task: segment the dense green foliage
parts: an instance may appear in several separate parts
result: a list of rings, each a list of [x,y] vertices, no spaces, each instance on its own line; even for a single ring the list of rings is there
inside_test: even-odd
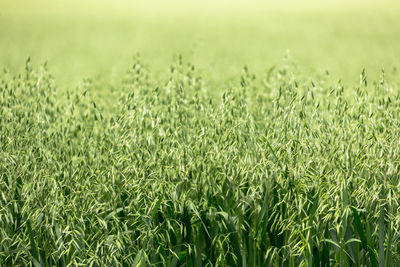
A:
[[[399,206],[400,184],[400,96],[398,84],[386,81],[383,71],[379,82],[369,82],[363,70],[358,87],[347,88],[340,82],[333,82],[324,76],[312,81],[288,61],[278,68],[272,68],[263,76],[255,76],[245,67],[236,84],[228,88],[220,100],[209,96],[206,82],[193,65],[177,57],[163,80],[155,79],[146,66],[136,59],[117,89],[120,101],[112,108],[96,104],[90,80],[86,80],[77,88],[64,93],[58,91],[46,67],[35,68],[28,62],[22,74],[15,75],[6,71],[1,75],[0,104],[0,266],[28,265],[43,266],[113,265],[201,266],[400,266],[400,211]]]
[[[251,0],[187,1],[133,0],[0,0],[0,266],[312,266],[400,266],[400,81],[399,76],[400,4],[393,0],[352,0],[287,0],[273,1]],[[275,65],[289,49],[298,66],[288,56],[283,63]],[[24,62],[30,55],[35,63]],[[171,61],[171,54],[182,53]],[[138,51],[141,56],[132,57]]]

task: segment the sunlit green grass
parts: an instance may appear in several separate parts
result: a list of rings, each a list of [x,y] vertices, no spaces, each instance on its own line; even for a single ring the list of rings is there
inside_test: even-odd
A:
[[[165,80],[154,80],[149,70],[137,58],[121,81],[120,98],[113,113],[106,107],[98,106],[89,93],[94,91],[89,80],[60,99],[52,78],[44,68],[36,69],[28,63],[24,72],[16,76],[10,73],[3,74],[0,99],[1,155],[0,264],[5,265],[25,265],[32,262],[35,266],[117,265],[200,266],[296,266],[300,265],[325,266],[396,266],[400,263],[399,224],[400,119],[400,95],[397,86],[386,80],[383,72],[379,81],[371,82],[363,71],[358,86],[346,88],[340,83],[330,83],[325,76],[315,80],[303,75],[288,61],[257,79],[246,67],[234,86],[223,93],[222,99],[215,102],[207,92],[206,84],[192,64],[179,57],[172,63]]]
[[[0,215],[0,266],[381,266],[400,266],[400,96],[397,66],[400,53],[397,46],[400,30],[394,2],[316,2],[310,1],[263,4],[259,1],[245,2],[151,2],[64,2],[59,1],[13,2],[6,0],[0,6],[0,44]]]

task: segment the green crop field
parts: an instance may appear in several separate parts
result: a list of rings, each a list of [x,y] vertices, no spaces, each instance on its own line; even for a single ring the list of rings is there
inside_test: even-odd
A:
[[[127,1],[0,0],[0,266],[340,266],[400,266],[400,72],[400,3],[388,0],[322,1],[303,0],[265,1],[196,1]]]

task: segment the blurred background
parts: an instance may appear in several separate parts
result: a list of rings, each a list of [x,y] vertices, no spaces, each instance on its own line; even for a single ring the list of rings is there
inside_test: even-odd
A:
[[[378,77],[382,66],[389,72],[396,72],[400,57],[400,5],[395,1],[370,1],[366,0],[346,1],[308,1],[304,0],[264,1],[251,0],[241,1],[177,1],[139,1],[117,0],[76,1],[44,0],[35,1],[15,0],[0,0],[0,67],[20,72],[29,56],[36,65],[47,61],[58,86],[72,86],[85,77],[101,80],[111,84],[115,83],[130,65],[135,54],[139,52],[142,60],[156,75],[162,75],[171,63],[174,54],[180,53],[206,74],[212,86],[222,87],[237,76],[246,64],[255,75],[262,75],[269,67],[281,63],[288,49],[293,61],[306,73],[324,73],[327,69],[333,77],[342,79],[347,83],[358,82],[361,69],[365,67],[369,76]]]

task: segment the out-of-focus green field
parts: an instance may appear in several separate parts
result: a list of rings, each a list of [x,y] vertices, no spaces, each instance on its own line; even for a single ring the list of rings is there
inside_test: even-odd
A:
[[[113,84],[132,62],[132,56],[139,52],[144,60],[154,72],[162,73],[167,69],[174,54],[180,53],[207,74],[210,83],[216,87],[221,87],[238,75],[245,63],[255,74],[263,74],[267,68],[280,63],[288,49],[294,61],[307,73],[322,73],[328,69],[332,76],[350,83],[357,81],[361,70],[365,67],[370,77],[377,78],[382,67],[390,71],[397,66],[400,58],[400,5],[395,1],[270,1],[186,1],[83,1],[21,1],[1,0],[0,5],[0,65],[14,70],[21,70],[28,56],[38,64],[47,60],[59,86],[72,86],[85,77],[101,79],[108,84]]]

